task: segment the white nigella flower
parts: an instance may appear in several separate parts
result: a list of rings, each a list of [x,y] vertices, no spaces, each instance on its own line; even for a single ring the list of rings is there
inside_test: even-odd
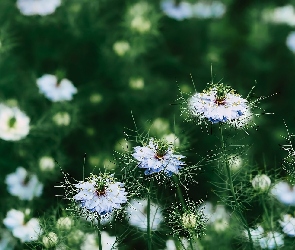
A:
[[[210,1],[209,3],[205,1],[201,1],[196,3],[192,6],[194,14],[194,15],[199,18],[205,18],[203,19],[210,18],[219,18],[223,16],[226,11],[226,6],[222,3],[218,1]]]
[[[9,231],[4,229],[0,229],[0,250],[13,250],[16,244],[16,242],[14,238]]]
[[[50,248],[54,247],[57,243],[58,242],[58,238],[56,234],[53,232],[49,232],[47,235],[43,236],[42,241],[43,244],[45,248]]]
[[[161,3],[161,8],[164,13],[171,18],[175,19],[179,21],[183,20],[184,19],[193,17],[193,12],[191,4],[187,2],[181,1],[180,3],[176,3],[176,1],[172,0],[163,0]]]
[[[54,13],[56,8],[61,5],[61,0],[17,0],[17,2],[16,4],[22,14],[27,15],[39,15],[43,16],[48,15]]]
[[[0,104],[0,138],[7,141],[17,141],[21,139],[22,139],[28,135],[30,129],[29,124],[31,119],[27,116],[21,111],[16,107],[9,107],[3,104]]]
[[[292,31],[288,36],[286,40],[287,47],[294,53],[295,53],[295,31]]]
[[[56,125],[61,126],[68,126],[70,124],[71,120],[71,115],[70,117],[69,113],[65,112],[59,112],[55,114],[52,118],[52,119]]]
[[[147,200],[143,200],[133,199],[127,207],[126,210],[126,215],[130,225],[134,226],[140,229],[141,230],[146,231],[147,229]],[[150,212],[151,230],[157,230],[163,220],[163,217],[161,208],[156,204],[152,202],[151,201]]]
[[[287,6],[279,7],[278,7],[271,11],[268,10],[263,13],[266,20],[269,21],[276,23],[283,23],[287,24],[291,26],[295,26],[295,10],[293,6],[291,5],[285,5]]]
[[[282,203],[286,205],[290,205],[295,206],[295,188],[294,186],[290,186],[287,182],[281,181],[276,184],[275,185],[271,190],[272,195],[273,195]]]
[[[116,246],[116,237],[114,236],[110,236],[107,232],[103,231],[101,232],[102,248],[104,250],[116,250],[118,249]],[[97,241],[97,235],[95,234],[91,234],[87,233],[85,237],[85,241],[83,242],[81,246],[81,250],[99,250],[99,247]]]
[[[77,192],[73,199],[79,203],[83,209],[89,210],[89,213],[96,213],[100,216],[110,213],[116,209],[120,209],[122,204],[127,202],[127,192],[125,192],[124,184],[120,182],[116,182],[112,175],[102,174],[98,176],[92,174],[89,178],[85,179],[88,181],[81,181],[77,184],[74,184]]]
[[[285,214],[282,221],[279,221],[279,222],[282,227],[283,232],[289,236],[291,237],[295,237],[295,218],[288,214]]]
[[[28,172],[22,167],[18,167],[15,173],[10,174],[6,176],[5,182],[8,186],[8,192],[22,200],[31,200],[35,197],[39,197],[42,193],[43,189],[43,184],[39,182],[38,177],[34,174],[28,174]]]
[[[268,190],[271,184],[271,180],[270,179],[267,175],[263,174],[259,175],[256,175],[252,180],[252,185],[255,190],[259,191],[264,192]]]
[[[113,49],[116,54],[120,56],[124,56],[130,49],[130,44],[126,41],[118,41],[113,44]]]
[[[53,158],[49,156],[44,156],[40,158],[39,162],[39,166],[42,171],[50,171],[54,169],[55,167],[55,163]]]
[[[69,101],[73,99],[73,95],[77,93],[77,90],[72,83],[72,82],[67,79],[62,79],[60,82],[56,76],[48,74],[46,74],[41,77],[37,79],[37,85],[39,88],[39,92],[43,94],[50,100],[54,102],[65,101]]]
[[[26,217],[29,216],[21,211],[20,211],[13,209],[11,209],[7,214],[6,218],[3,220],[3,224],[11,231],[14,237],[18,238],[23,242],[28,242],[37,240],[39,236],[42,232],[42,230],[39,223],[39,220],[35,218],[31,218],[28,221]]]
[[[174,154],[173,149],[173,145],[169,145],[166,141],[156,141],[155,139],[151,138],[148,145],[142,147],[138,146],[134,147],[135,152],[131,155],[139,162],[138,167],[146,169],[144,173],[146,175],[150,175],[154,173],[158,173],[162,171],[167,175],[170,176],[178,173],[180,168],[186,164],[180,160],[186,156],[178,155]]]
[[[241,96],[237,94],[230,88],[222,84],[218,84],[213,86],[206,90],[201,93],[197,93],[191,97],[188,101],[188,105],[190,112],[200,120],[204,119],[209,121],[213,123],[217,123],[222,122],[231,124],[232,120],[242,120],[246,115],[249,111],[249,106],[247,100],[242,98]]]

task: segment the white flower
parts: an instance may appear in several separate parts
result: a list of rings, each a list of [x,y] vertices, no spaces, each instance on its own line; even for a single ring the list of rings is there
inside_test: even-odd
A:
[[[71,117],[70,117],[69,113],[65,112],[59,112],[55,114],[52,118],[52,119],[55,123],[56,125],[61,126],[67,126],[69,125],[71,121]]]
[[[175,19],[179,21],[184,20],[182,19],[190,18],[193,16],[193,12],[191,4],[187,2],[181,1],[181,2],[177,4],[174,0],[163,0],[161,3],[161,8],[164,13],[171,18]]]
[[[179,160],[185,157],[185,156],[173,154],[173,146],[168,144],[163,141],[157,141],[151,138],[148,145],[142,147],[138,146],[134,147],[135,152],[131,155],[139,162],[138,168],[145,168],[145,175],[149,175],[154,173],[158,173],[162,171],[170,177],[173,173],[177,174],[182,166],[186,164],[183,161]]]
[[[165,250],[177,250],[174,240],[170,239],[166,241],[166,246]]]
[[[126,215],[130,225],[134,226],[140,229],[141,230],[146,231],[147,229],[147,200],[143,200],[133,199],[127,207],[126,210]],[[152,202],[151,201],[150,212],[150,223],[151,230],[157,230],[163,220],[163,217],[161,208],[156,204]]]
[[[222,3],[218,1],[209,2],[202,1],[204,2],[198,2],[196,3],[192,6],[193,10],[195,16],[199,18],[219,18],[223,16],[226,11],[226,6]]]
[[[264,192],[268,190],[271,184],[271,180],[270,179],[267,175],[263,174],[261,175],[256,175],[252,180],[252,185],[255,190],[259,191]]]
[[[167,141],[167,142],[171,144],[175,147],[179,147],[180,143],[179,138],[173,133],[169,133],[171,134],[164,135],[162,138]]]
[[[139,90],[144,88],[144,79],[140,77],[136,78],[131,78],[129,81],[129,87],[136,90]]]
[[[11,230],[14,237],[18,238],[23,242],[27,242],[34,241],[38,239],[38,237],[42,232],[39,222],[39,220],[35,218],[31,218],[29,221],[25,220],[25,215],[23,212],[13,209],[11,209],[7,214],[6,218],[3,220],[3,224],[9,229]]]
[[[39,162],[39,166],[42,171],[50,171],[54,169],[55,165],[55,163],[52,157],[48,156],[44,156],[40,158]]]
[[[155,134],[162,134],[160,135],[166,134],[169,130],[169,126],[170,126],[168,121],[165,119],[158,117],[160,118],[156,118],[152,123],[150,127],[150,131]]]
[[[230,122],[234,120],[240,120],[244,118],[249,111],[248,102],[239,95],[228,89],[221,84],[219,86],[210,88],[202,93],[197,93],[191,97],[188,101],[188,106],[191,113],[199,119],[203,119],[208,120],[213,123],[225,122]]]
[[[43,189],[43,184],[39,182],[39,181],[36,175],[34,174],[29,175],[27,171],[22,167],[18,167],[15,173],[10,174],[6,176],[5,182],[8,186],[8,192],[22,200],[31,200],[35,197],[39,197],[42,193]]]
[[[288,36],[286,40],[287,47],[294,53],[295,53],[295,31],[292,31]]]
[[[56,226],[58,229],[65,230],[70,230],[74,223],[74,221],[69,217],[60,217],[57,221]]]
[[[128,42],[126,41],[118,41],[114,43],[113,48],[114,52],[118,55],[120,56],[124,56],[130,49],[130,46]]]
[[[1,104],[0,105],[0,138],[7,141],[16,141],[22,139],[28,135],[30,129],[29,124],[31,119],[27,116],[21,111],[16,107],[11,108],[5,105]]]
[[[286,205],[290,205],[295,206],[295,187],[293,186],[291,186],[286,182],[281,181],[276,184],[275,185],[271,190],[272,195],[273,195],[282,203]]]
[[[53,232],[49,232],[48,235],[43,236],[42,240],[43,244],[45,247],[46,248],[51,248],[55,246],[57,244],[58,240],[58,239],[57,235]]]
[[[39,88],[39,92],[43,94],[50,100],[54,102],[65,101],[69,101],[73,99],[73,95],[77,93],[77,90],[72,83],[72,82],[67,79],[62,79],[60,82],[55,75],[46,74],[41,77],[37,79],[37,85]]]
[[[289,236],[291,237],[295,237],[295,218],[288,214],[285,214],[282,221],[279,221],[279,222],[282,227],[283,232]]]
[[[102,249],[105,250],[117,250],[116,244],[116,237],[114,236],[110,236],[107,232],[103,231],[101,233]],[[91,234],[87,233],[85,237],[85,241],[83,242],[81,246],[81,250],[99,250],[99,247],[97,241],[97,234]]]
[[[13,250],[16,244],[15,240],[9,231],[4,229],[0,229],[0,250]]]
[[[76,187],[77,194],[72,198],[81,204],[81,207],[86,209],[90,212],[95,212],[99,215],[104,215],[110,213],[115,209],[120,209],[122,204],[127,202],[127,192],[125,192],[124,184],[120,182],[115,182],[115,179],[111,176],[102,175],[98,176],[96,175],[92,175],[85,181],[81,181],[77,184],[73,185]]]
[[[43,16],[48,15],[54,13],[56,8],[61,5],[61,0],[17,0],[17,6],[23,15],[39,15]]]
[[[264,18],[268,21],[270,21],[276,23],[283,23],[287,24],[291,26],[295,26],[295,11],[293,6],[291,5],[285,5],[287,6],[279,7],[276,8],[272,11],[265,11],[264,14]]]
[[[147,19],[141,16],[136,16],[132,19],[131,24],[131,28],[141,33],[144,33],[150,30],[151,26],[151,22]]]

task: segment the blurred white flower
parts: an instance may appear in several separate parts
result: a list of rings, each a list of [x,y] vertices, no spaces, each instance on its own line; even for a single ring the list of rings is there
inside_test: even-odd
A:
[[[180,141],[178,137],[173,133],[172,133],[165,135],[161,138],[165,140],[170,144],[171,144],[175,147],[179,147],[180,143]]]
[[[10,174],[6,176],[5,182],[8,186],[8,192],[12,195],[16,196],[21,200],[31,200],[35,197],[39,197],[42,193],[43,189],[43,184],[39,182],[38,177],[34,174],[28,174],[28,172],[22,167],[18,167],[15,173]]]
[[[130,49],[130,44],[126,41],[118,41],[114,43],[113,48],[114,52],[118,55],[120,56],[124,56]]]
[[[41,77],[37,79],[37,85],[39,88],[39,92],[45,95],[46,98],[54,102],[65,101],[69,101],[73,99],[73,95],[77,93],[77,90],[72,83],[72,82],[67,79],[62,79],[60,82],[56,76],[48,74],[46,74]]]
[[[290,185],[287,182],[281,181],[276,184],[275,184],[271,190],[272,195],[273,195],[282,203],[286,205],[290,205],[295,206],[295,187]]]
[[[291,237],[295,237],[295,218],[288,214],[285,214],[282,221],[279,221],[280,224],[284,233]]]
[[[270,21],[276,23],[283,23],[287,24],[291,26],[295,26],[295,11],[293,6],[291,5],[285,5],[287,6],[279,7],[278,7],[271,11],[267,10],[263,13],[264,18],[268,21]]]
[[[223,16],[226,11],[226,7],[222,2],[216,1],[212,1],[208,2],[204,1],[201,1],[196,3],[192,6],[194,15],[199,18],[205,18],[203,19],[210,18],[219,18]]]
[[[136,16],[132,19],[131,24],[131,28],[141,33],[144,33],[150,30],[151,26],[151,22],[147,19],[142,16]]]
[[[16,4],[22,14],[27,15],[39,15],[43,16],[48,15],[54,13],[56,8],[61,5],[61,0],[17,0],[17,2]]]
[[[54,159],[52,157],[48,156],[44,156],[40,158],[39,162],[39,166],[42,171],[50,171],[54,169],[55,165]]]
[[[11,209],[7,214],[6,218],[3,220],[3,224],[9,229],[10,229],[14,237],[18,238],[23,242],[28,242],[37,240],[39,236],[42,232],[38,219],[34,218],[27,220],[27,215],[20,211],[13,209]]]
[[[287,47],[294,53],[295,53],[295,31],[291,31],[293,32],[290,32],[286,40]]]
[[[129,83],[129,87],[136,90],[139,90],[144,88],[144,79],[140,77],[136,78],[132,77],[134,78],[130,78]]]
[[[74,223],[74,221],[69,217],[60,217],[57,221],[56,226],[58,229],[65,230],[70,230]]]
[[[57,243],[58,242],[58,238],[56,234],[53,232],[49,232],[47,235],[43,236],[42,241],[43,244],[45,248],[50,248],[54,247]]]
[[[14,238],[8,230],[4,229],[0,229],[0,250],[13,250],[16,244],[16,242]]]
[[[259,191],[264,192],[268,190],[271,184],[271,180],[270,179],[267,175],[263,174],[259,175],[256,175],[252,180],[252,185],[255,190]]]
[[[177,250],[174,240],[170,239],[166,241],[166,246],[165,250]]]
[[[21,111],[16,107],[9,107],[3,104],[0,104],[0,138],[7,141],[16,141],[21,139],[27,136],[29,132],[30,128],[29,126],[30,120],[31,119],[27,116]]]
[[[61,126],[67,126],[69,125],[71,121],[71,117],[70,117],[69,113],[65,112],[59,112],[55,114],[52,118],[52,119],[55,123],[56,125]]]
[[[154,119],[154,120],[151,125],[150,128],[151,133],[156,134],[160,134],[162,135],[167,133],[168,131],[169,133],[169,127],[170,127],[169,123],[166,119],[162,118],[159,117],[159,118]]]
[[[130,225],[134,226],[140,229],[141,230],[146,231],[147,229],[147,200],[143,200],[133,199],[127,207],[126,210],[126,215]],[[156,204],[152,202],[151,201],[150,211],[150,215],[151,225],[150,223],[151,230],[157,230],[163,220],[163,217],[161,208]]]
[[[103,96],[99,93],[93,93],[92,95],[91,93],[89,100],[90,98],[90,102],[93,104],[97,104],[99,103],[103,100]]]
[[[161,3],[161,8],[164,13],[171,18],[175,19],[179,21],[183,20],[184,19],[193,17],[193,12],[191,4],[187,2],[181,1],[180,3],[176,3],[176,1],[172,0],[163,0]]]
[[[118,249],[116,246],[116,237],[114,236],[110,236],[107,232],[103,231],[101,233],[102,249],[105,250],[116,250]],[[97,234],[92,234],[88,233],[85,237],[85,241],[83,242],[81,246],[81,250],[99,250],[99,247],[97,241]]]

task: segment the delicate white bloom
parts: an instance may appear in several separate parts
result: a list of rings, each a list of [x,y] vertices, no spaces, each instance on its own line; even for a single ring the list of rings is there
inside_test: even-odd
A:
[[[162,138],[168,142],[168,143],[173,145],[175,147],[179,147],[180,143],[179,138],[173,133],[169,133],[171,134],[164,135]]]
[[[90,212],[95,212],[99,215],[104,215],[112,212],[113,210],[121,208],[121,204],[126,203],[127,201],[127,192],[125,192],[124,184],[120,182],[116,182],[112,176],[101,175],[99,176],[95,175],[91,175],[86,181],[81,181],[77,184],[73,185],[76,187],[77,194],[72,198],[75,200],[81,205],[81,207],[86,209]]]
[[[30,122],[30,118],[16,107],[9,107],[3,104],[0,104],[0,138],[7,141],[17,141],[21,139],[22,139],[28,135],[30,128],[29,124]]]
[[[147,229],[147,200],[143,200],[133,199],[127,207],[126,210],[126,215],[130,225],[134,226],[140,229],[141,230],[146,231]],[[163,217],[161,208],[156,204],[152,202],[151,201],[150,208],[150,224],[151,230],[155,230],[159,229],[160,225],[164,218]]]
[[[59,112],[55,114],[52,118],[52,119],[55,123],[56,125],[61,126],[67,126],[69,125],[71,121],[71,117],[70,117],[69,113],[65,112]]]
[[[288,214],[285,214],[282,221],[279,221],[279,222],[282,227],[283,232],[289,236],[291,237],[295,237],[295,218]]]
[[[150,127],[150,131],[155,134],[160,134],[162,135],[167,133],[168,131],[169,133],[169,126],[170,128],[169,122],[165,119],[158,117],[160,118],[156,118],[152,123]]]
[[[126,41],[118,41],[114,43],[113,48],[114,52],[118,55],[120,56],[124,56],[130,49],[130,44]]]
[[[129,87],[136,90],[139,90],[144,88],[144,79],[140,77],[136,78],[131,78],[129,81]]]
[[[26,215],[22,212],[14,209],[11,209],[7,214],[6,218],[3,220],[3,224],[9,229],[10,229],[14,237],[18,238],[23,242],[28,242],[37,240],[39,236],[42,232],[39,222],[39,220],[35,218],[31,218],[30,220],[25,220]]]
[[[16,245],[16,241],[15,240],[9,231],[4,229],[0,229],[0,250],[13,250],[15,245]]]
[[[45,248],[50,248],[54,247],[57,243],[58,242],[58,238],[56,234],[53,232],[49,232],[47,235],[43,236],[42,241],[43,244]]]
[[[177,4],[174,0],[163,0],[161,3],[161,8],[164,13],[171,18],[175,19],[179,21],[183,20],[184,19],[193,17],[193,12],[191,4],[187,2],[181,1],[181,2]]]
[[[34,174],[29,175],[27,171],[22,167],[18,167],[15,173],[10,174],[6,176],[5,182],[8,186],[8,192],[22,200],[31,200],[35,197],[39,197],[42,193],[43,189],[43,184],[39,182],[39,181],[36,175]]]
[[[50,171],[54,169],[55,165],[54,159],[52,157],[48,156],[44,156],[40,158],[39,162],[39,166],[42,171]]]
[[[268,10],[264,12],[264,18],[268,21],[270,21],[276,23],[283,23],[287,24],[291,26],[295,26],[295,10],[293,6],[291,5],[285,5],[287,6],[279,7],[275,8],[272,12]]]
[[[62,79],[60,82],[56,76],[48,74],[46,74],[41,77],[37,79],[37,85],[39,88],[39,92],[45,95],[45,97],[54,102],[65,101],[69,101],[73,99],[73,95],[77,93],[77,90],[72,83],[72,82],[67,79]]]
[[[286,40],[287,47],[294,53],[295,53],[295,31],[291,31],[293,32],[290,32]]]
[[[144,33],[150,30],[151,26],[151,22],[147,19],[142,16],[136,16],[132,19],[131,24],[131,28],[141,33]]]
[[[39,15],[43,16],[48,15],[54,13],[56,8],[61,5],[61,0],[17,0],[17,6],[22,14],[27,15]]]
[[[165,250],[177,250],[174,240],[170,239],[166,241],[166,246]]]
[[[101,233],[102,249],[105,250],[116,250],[118,249],[116,246],[116,237],[114,236],[110,236],[107,232],[103,231]],[[97,234],[91,234],[87,233],[85,237],[85,241],[83,242],[81,246],[81,250],[99,250],[99,247],[97,241]]]
[[[219,18],[223,16],[226,11],[226,7],[222,2],[216,1],[211,2],[213,1],[208,2],[204,1],[201,1],[196,3],[192,6],[194,15],[199,18],[205,18],[203,19],[210,18]]]
[[[230,122],[234,120],[239,120],[243,119],[245,115],[249,112],[249,108],[247,100],[242,98],[240,95],[236,94],[232,91],[226,89],[222,89],[220,96],[218,96],[218,87],[213,87],[208,90],[201,93],[197,93],[191,97],[188,101],[188,106],[191,113],[199,119],[206,119],[213,123],[225,122]]]
[[[228,228],[229,224],[230,217],[229,214],[226,210],[225,206],[221,205],[216,205],[216,207],[214,208],[212,203],[210,202],[205,202],[198,208],[203,211],[204,215],[209,219],[207,222],[208,224],[212,225],[214,229],[218,232],[226,230]]]
[[[264,192],[268,190],[271,184],[271,180],[270,179],[267,175],[263,174],[259,175],[256,175],[252,180],[252,185],[255,190],[259,191]]]
[[[272,195],[273,195],[282,203],[286,205],[290,205],[295,206],[295,188],[294,186],[290,186],[287,182],[281,181],[276,184],[275,185],[271,190]]]
[[[70,230],[74,223],[74,221],[69,217],[60,217],[57,221],[56,226],[58,229],[65,230]]]
[[[138,167],[146,169],[144,173],[145,175],[149,175],[154,173],[158,173],[162,171],[169,176],[173,174],[178,174],[179,170],[185,163],[180,160],[186,156],[178,155],[174,154],[173,150],[173,146],[161,141],[157,141],[151,138],[148,145],[142,147],[138,146],[134,147],[134,151],[135,151],[132,155],[139,163]]]
[[[241,157],[237,155],[233,155],[235,154],[228,156],[228,163],[230,168],[233,172],[237,171],[242,167],[243,161]]]

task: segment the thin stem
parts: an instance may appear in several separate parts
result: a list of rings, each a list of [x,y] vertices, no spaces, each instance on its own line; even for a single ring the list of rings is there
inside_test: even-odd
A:
[[[232,195],[234,202],[234,209],[237,213],[241,220],[247,232],[250,243],[250,249],[254,250],[253,249],[253,242],[250,230],[248,226],[247,222],[240,209],[240,206],[235,193],[232,177],[230,168],[228,162],[226,150],[226,146],[223,135],[222,125],[221,124],[220,129],[221,138],[222,150],[223,160],[225,165],[225,169],[227,176],[226,184],[227,188],[228,186],[230,187],[230,191]]]
[[[101,223],[100,219],[101,219],[99,215],[98,222],[98,226],[97,224],[98,232],[98,242],[99,250],[104,250],[102,248],[101,233]]]
[[[152,181],[150,181],[150,186],[148,190],[147,205],[147,229],[148,245],[148,250],[152,250],[152,235],[150,221],[151,223],[150,216],[151,218],[150,214],[150,210],[151,202],[150,195],[151,191]]]

